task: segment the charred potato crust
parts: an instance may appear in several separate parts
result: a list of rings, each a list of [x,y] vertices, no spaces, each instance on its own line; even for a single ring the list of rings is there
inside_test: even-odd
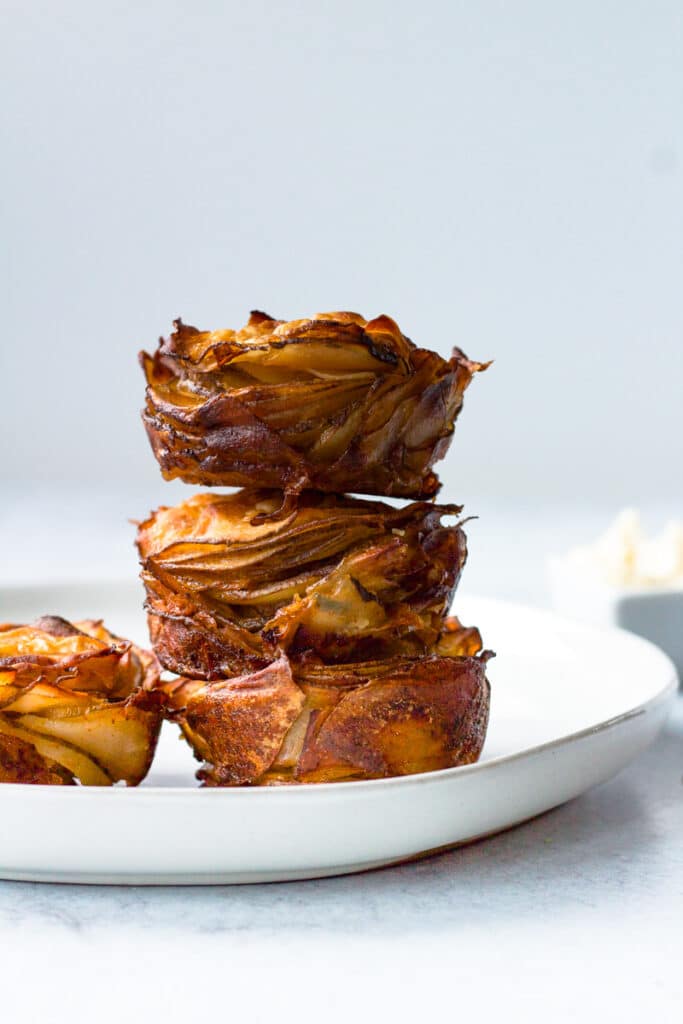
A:
[[[489,653],[480,653],[475,630],[464,630],[453,619],[445,655],[438,650],[424,657],[331,666],[315,661],[293,666],[285,655],[257,673],[210,682],[184,678],[166,685],[170,716],[177,721],[202,766],[197,776],[210,786],[336,782],[419,773],[470,763],[478,759],[484,742],[488,718],[490,689],[484,670]]]

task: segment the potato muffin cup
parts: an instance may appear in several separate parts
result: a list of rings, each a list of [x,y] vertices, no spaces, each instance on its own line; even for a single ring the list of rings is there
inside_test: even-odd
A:
[[[146,775],[153,759],[163,715],[164,694],[158,689],[159,667],[154,655],[110,633],[99,620],[71,623],[57,616],[46,616],[29,625],[0,624],[0,782],[70,785],[109,786],[119,781],[135,787]]]

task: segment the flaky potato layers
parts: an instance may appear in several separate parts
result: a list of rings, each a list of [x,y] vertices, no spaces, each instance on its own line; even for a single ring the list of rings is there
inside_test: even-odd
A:
[[[143,422],[164,477],[207,486],[261,486],[278,488],[290,496],[308,488],[334,493],[351,492],[418,499],[434,496],[440,484],[431,466],[447,452],[466,389],[475,373],[487,365],[470,361],[457,347],[449,360],[413,344],[387,315],[368,321],[356,313],[323,313],[308,319],[282,322],[256,311],[242,330],[201,331],[177,321],[169,339],[161,339],[155,355],[140,353],[147,384]]]
[[[176,673],[206,679],[230,676],[264,667],[284,652],[294,661],[315,655],[329,664],[425,653],[434,647],[466,557],[466,538],[460,526],[442,526],[442,517],[459,513],[459,507],[416,503],[396,509],[384,503],[305,491],[288,514],[276,518],[282,494],[264,490],[246,490],[230,495],[199,494],[172,508],[162,508],[141,524],[137,535],[152,643],[163,666]]]
[[[159,668],[154,656],[111,634],[100,621],[71,622],[49,615],[29,625],[0,624],[0,782],[14,782],[71,785],[77,781],[84,785],[107,786],[120,781],[135,786],[146,776],[154,754],[162,718],[163,693],[158,690]]]

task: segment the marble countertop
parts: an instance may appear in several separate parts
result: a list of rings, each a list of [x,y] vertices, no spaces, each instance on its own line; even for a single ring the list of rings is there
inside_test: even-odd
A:
[[[97,887],[0,882],[0,943],[5,991],[0,1005],[8,1022],[41,1022],[220,1019],[317,1021],[424,1020],[470,1016],[481,1019],[681,1021],[683,974],[680,969],[683,910],[683,698],[679,700],[657,744],[614,780],[529,823],[491,839],[416,863],[345,878],[243,887],[189,888]],[[471,529],[470,589],[544,604],[542,553],[575,538],[591,517],[530,513],[525,527],[521,512],[488,508],[479,533]],[[31,579],[52,552],[48,572],[77,579],[120,574],[128,540],[123,526],[112,527],[102,506],[80,533],[68,526],[68,515],[35,522],[34,566],[21,562],[21,578]],[[27,528],[27,512],[19,499],[0,519],[4,529]],[[19,560],[10,552],[0,567],[0,583],[18,579]],[[56,531],[60,538],[60,555],[54,556]],[[106,532],[106,556],[97,541]]]

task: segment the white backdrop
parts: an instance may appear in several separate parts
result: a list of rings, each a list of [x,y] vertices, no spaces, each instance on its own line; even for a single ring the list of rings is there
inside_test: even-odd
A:
[[[154,343],[176,315],[202,327],[237,326],[253,306],[285,318],[337,307],[393,315],[414,341],[445,353],[457,342],[475,359],[496,358],[492,371],[474,382],[443,477],[450,494],[581,502],[670,501],[679,497],[683,439],[682,275],[683,267],[683,7],[675,0],[441,3],[364,0],[329,2],[40,3],[24,0],[1,5],[0,49],[2,158],[0,162],[2,296],[0,485],[78,481],[112,489],[131,487],[157,501],[161,484],[138,419],[143,390],[135,352]]]

